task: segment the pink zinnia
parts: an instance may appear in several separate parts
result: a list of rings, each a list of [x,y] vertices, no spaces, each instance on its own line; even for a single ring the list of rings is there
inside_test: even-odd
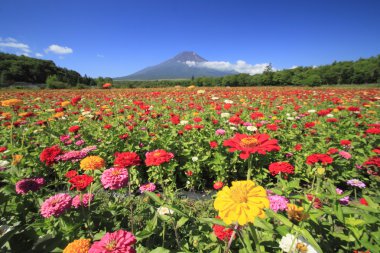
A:
[[[134,253],[136,252],[131,246],[136,243],[136,239],[133,234],[127,231],[122,230],[118,230],[118,231],[111,233],[107,233],[102,237],[100,241],[95,241],[87,253]]]
[[[76,195],[72,200],[72,207],[77,208],[83,205],[85,207],[87,207],[89,203],[93,201],[94,195],[92,194],[87,193],[82,195],[82,200],[80,199],[81,197],[81,195]]]
[[[339,154],[340,156],[346,159],[350,159],[352,157],[351,154],[345,151],[340,151]]]
[[[17,182],[15,186],[16,188],[16,192],[17,194],[21,194],[23,195],[29,192],[30,191],[34,192],[40,189],[45,183],[45,182],[44,178],[25,178],[27,179],[23,179]]]
[[[44,218],[48,218],[52,216],[57,217],[59,216],[65,211],[71,207],[72,198],[69,194],[61,193],[60,193],[51,197],[44,201],[44,202],[41,206],[40,212],[41,214]]]
[[[141,193],[145,192],[146,191],[153,192],[156,188],[155,184],[153,183],[146,183],[148,184],[141,185],[140,188],[139,187]]]
[[[270,202],[270,209],[271,209],[275,212],[286,210],[288,202],[290,202],[285,197],[278,195],[271,195],[273,196],[268,196],[268,198]]]
[[[215,133],[217,135],[223,135],[227,132],[225,130],[221,129],[217,129]]]
[[[113,167],[109,169],[106,169],[103,173],[101,177],[101,182],[106,190],[108,187],[109,189],[114,190],[120,189],[126,185],[128,181],[128,171],[124,168],[117,168]]]

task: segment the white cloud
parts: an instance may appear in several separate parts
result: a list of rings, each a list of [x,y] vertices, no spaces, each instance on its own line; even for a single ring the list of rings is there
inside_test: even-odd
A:
[[[18,52],[16,53],[23,54],[30,53],[31,51],[29,47],[29,45],[19,42],[16,39],[12,38],[6,38],[4,39],[0,38],[0,49],[16,50]]]
[[[253,65],[249,64],[242,60],[238,60],[236,63],[232,63],[224,61],[212,61],[202,62],[186,61],[185,64],[186,64],[190,67],[202,67],[223,71],[235,71],[239,73],[246,73],[251,75],[263,73],[265,69],[269,64],[267,63],[257,64]]]
[[[73,50],[71,48],[57,45],[55,44],[50,45],[47,49],[45,49],[46,54],[47,53],[52,52],[52,53],[59,54],[69,54],[73,53]]]
[[[104,55],[100,54],[95,55],[100,58],[104,58]]]
[[[35,56],[38,57],[43,57],[43,54],[39,53],[35,53]]]
[[[290,69],[295,69],[299,67],[297,65],[293,65]]]

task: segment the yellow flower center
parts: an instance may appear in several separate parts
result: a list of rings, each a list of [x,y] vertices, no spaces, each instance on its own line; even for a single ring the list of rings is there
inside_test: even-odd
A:
[[[300,253],[306,253],[308,252],[307,245],[306,245],[302,243],[297,243],[296,248]]]
[[[240,145],[246,148],[249,148],[257,146],[258,142],[258,140],[254,137],[250,136],[242,139],[241,138]]]
[[[156,157],[160,157],[161,156],[161,152],[155,152],[153,156]]]
[[[241,203],[246,203],[248,202],[248,198],[247,193],[244,189],[234,188],[235,189],[231,189],[231,193],[233,193],[230,195],[234,196],[234,201],[237,203],[243,204]]]
[[[109,250],[114,250],[115,246],[116,246],[116,242],[117,241],[113,240],[107,243],[109,244],[106,245],[106,249]]]
[[[120,170],[113,170],[112,173],[113,177],[114,176],[120,175]]]

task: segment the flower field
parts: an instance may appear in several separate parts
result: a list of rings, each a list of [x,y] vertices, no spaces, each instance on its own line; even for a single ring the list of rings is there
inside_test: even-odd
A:
[[[168,89],[122,89],[41,91],[3,90],[0,94],[0,252],[88,252],[92,253],[125,252],[332,252],[380,252],[380,190],[379,186],[380,150],[380,88],[266,88],[215,88],[177,87]]]

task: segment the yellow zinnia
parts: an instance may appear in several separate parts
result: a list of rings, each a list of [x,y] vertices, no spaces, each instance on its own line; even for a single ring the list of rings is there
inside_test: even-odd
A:
[[[72,241],[74,242],[69,243],[63,251],[63,253],[88,253],[88,252],[90,248],[90,239],[80,239],[76,240]]]
[[[214,208],[219,211],[219,215],[224,222],[229,225],[236,222],[240,225],[244,225],[250,222],[254,222],[255,217],[265,218],[264,208],[269,208],[270,204],[269,199],[268,201],[266,190],[262,187],[256,185],[251,179],[246,181],[238,181],[232,182],[232,187],[225,186],[222,190],[218,192],[214,204]]]
[[[105,166],[105,162],[101,157],[97,156],[89,156],[80,161],[80,168],[84,170],[97,170],[102,168]]]
[[[8,107],[11,106],[21,105],[23,102],[22,100],[18,99],[7,99],[9,100],[5,100],[1,102],[2,106]]]

